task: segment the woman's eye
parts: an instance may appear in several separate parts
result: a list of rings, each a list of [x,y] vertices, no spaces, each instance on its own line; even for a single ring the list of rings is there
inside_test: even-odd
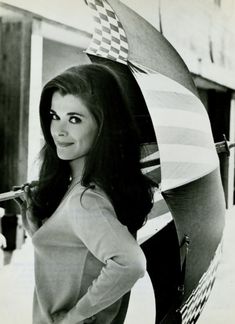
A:
[[[72,124],[76,124],[81,123],[82,120],[80,120],[82,119],[76,116],[72,116],[69,120]]]
[[[54,113],[50,112],[50,116],[52,120],[57,120],[60,118]]]

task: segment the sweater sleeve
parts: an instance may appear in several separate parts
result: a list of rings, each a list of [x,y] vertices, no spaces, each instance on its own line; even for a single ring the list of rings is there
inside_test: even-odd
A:
[[[104,264],[99,276],[94,280],[86,293],[68,313],[65,319],[65,323],[74,324],[88,318],[109,306],[119,299],[132,288],[135,283],[139,278],[144,276],[146,268],[146,259],[141,249],[136,241],[129,232],[126,226],[122,225],[117,218],[113,208],[111,204],[107,198],[94,190],[88,189],[84,194],[80,204],[80,197],[71,197],[70,206],[74,223],[74,230],[76,234],[83,242],[91,253]]]

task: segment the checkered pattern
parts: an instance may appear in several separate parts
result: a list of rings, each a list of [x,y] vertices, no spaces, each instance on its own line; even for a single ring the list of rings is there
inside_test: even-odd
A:
[[[220,243],[215,254],[215,256],[210,265],[206,273],[202,277],[196,289],[192,293],[186,303],[181,307],[180,312],[182,316],[182,324],[192,324],[196,323],[210,294],[213,284],[215,280],[216,272],[219,262],[221,258],[222,250],[222,243]]]
[[[127,64],[128,52],[128,44],[126,35],[122,25],[118,18],[109,4],[104,0],[86,0],[87,5],[93,10],[94,15],[95,27],[92,40],[86,52],[86,53],[106,58],[125,64]]]

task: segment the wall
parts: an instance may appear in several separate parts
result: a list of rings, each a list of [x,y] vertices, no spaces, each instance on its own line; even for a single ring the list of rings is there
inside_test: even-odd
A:
[[[0,4],[6,4],[11,5],[46,18],[52,20],[59,22],[68,26],[74,27],[83,30],[92,32],[93,22],[90,16],[88,7],[86,5],[84,0],[68,0],[70,1],[62,0],[53,0],[49,1],[45,0],[36,1],[26,0],[7,0],[5,1],[0,1]]]
[[[162,31],[164,35],[178,51],[185,61],[191,72],[213,81],[231,88],[235,89],[235,59],[235,2],[231,0],[148,0],[146,6],[146,0],[122,0],[122,2],[132,8],[146,19],[158,29]],[[91,33],[93,26],[92,21],[87,8],[83,0],[70,0],[68,6],[68,1],[64,0],[42,0],[38,2],[27,0],[9,0],[3,2],[29,11],[42,16]]]
[[[234,0],[179,0],[175,1],[169,0],[157,0],[154,5],[152,0],[150,6],[146,6],[146,1],[140,0],[134,4],[134,0],[123,0],[123,2],[133,8],[140,14],[145,6],[144,16],[148,21],[153,22],[153,11],[155,15],[155,23],[152,24],[159,30],[161,30],[163,34],[177,50],[183,58],[191,71],[208,79],[231,88],[235,89],[235,79],[234,75],[235,71],[235,4]]]

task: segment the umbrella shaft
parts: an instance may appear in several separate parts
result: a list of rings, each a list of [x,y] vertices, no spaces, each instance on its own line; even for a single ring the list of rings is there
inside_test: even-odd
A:
[[[229,156],[230,152],[230,149],[235,147],[235,143],[230,143],[226,140],[221,142],[215,143],[215,146],[218,154],[224,152],[228,154]]]
[[[228,146],[227,146],[225,141],[221,142],[215,143],[215,148],[216,146],[217,153],[227,152],[228,150]]]

